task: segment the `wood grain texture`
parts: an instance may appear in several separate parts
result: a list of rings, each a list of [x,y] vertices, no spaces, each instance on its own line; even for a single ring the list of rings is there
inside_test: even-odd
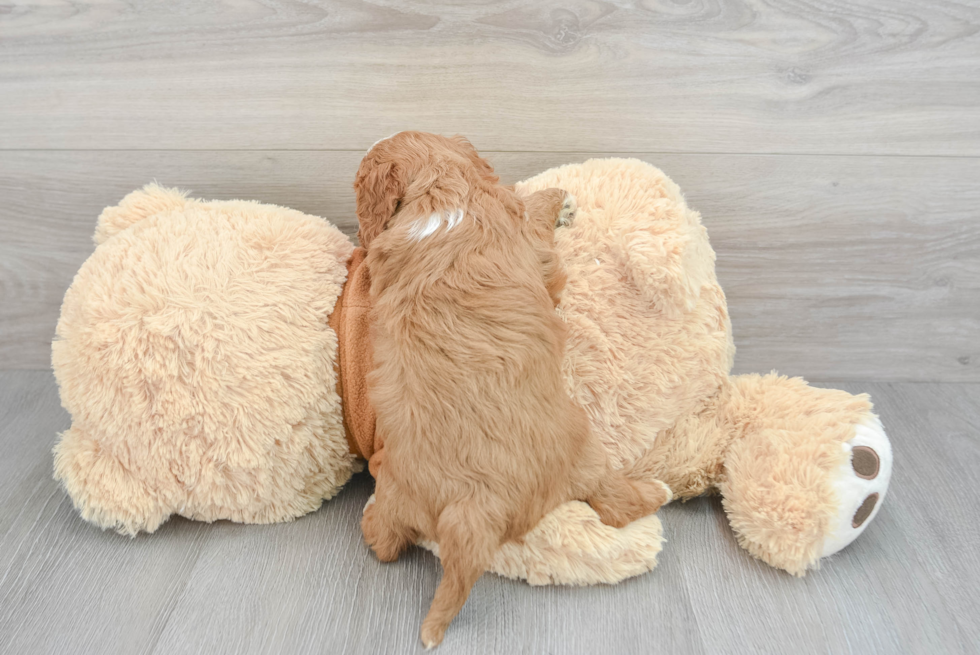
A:
[[[980,641],[980,557],[976,548],[980,533],[975,517],[980,495],[980,384],[852,383],[829,386],[871,393],[895,448],[896,463],[889,494],[876,520],[858,540],[801,581],[764,565],[738,548],[716,497],[671,504],[660,512],[668,541],[656,571],[617,585],[580,588],[532,587],[488,574],[480,578],[439,653],[786,653],[970,653]],[[0,559],[0,653],[231,653],[356,653],[421,652],[416,633],[440,575],[438,561],[417,549],[394,564],[380,564],[361,541],[358,520],[373,484],[361,475],[317,512],[291,523],[265,527],[171,520],[156,533],[129,539],[83,524],[50,474],[54,434],[68,425],[49,372],[0,372]]]
[[[701,212],[717,255],[718,276],[727,294],[737,348],[736,372],[776,370],[813,379],[980,380],[980,203],[980,159],[897,157],[690,155],[646,153],[639,156],[660,167],[682,186],[690,205]],[[329,219],[350,235],[355,231],[351,185],[361,152],[167,152],[17,152],[0,153],[0,234],[0,368],[39,369],[49,366],[50,344],[63,295],[77,269],[93,249],[91,237],[98,212],[149,180],[190,189],[195,196],[222,199],[244,197],[288,206]],[[528,153],[490,152],[489,156],[506,182],[517,181],[553,166],[588,159],[586,153]]]
[[[975,2],[900,0],[708,0],[613,3],[590,0],[475,3],[241,0],[226,2],[195,0],[152,4],[86,1],[75,2],[11,3],[0,9],[0,148],[364,149],[379,137],[405,128],[464,133],[491,150],[674,152],[980,155],[980,75],[980,9]]]
[[[70,426],[70,417],[60,408],[54,378],[47,372],[0,372],[0,499],[0,653],[66,654],[71,653],[147,653],[153,648],[193,567],[204,541],[211,537],[206,525],[179,520],[166,524],[152,539],[130,539],[102,532],[80,521],[70,500],[52,478],[53,466],[51,452],[57,433]]]

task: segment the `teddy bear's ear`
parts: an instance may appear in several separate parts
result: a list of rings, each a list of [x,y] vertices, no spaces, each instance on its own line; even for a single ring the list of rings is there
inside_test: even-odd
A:
[[[97,227],[93,238],[97,246],[113,236],[145,218],[170,210],[182,208],[187,202],[186,193],[174,188],[164,188],[152,183],[126,195],[118,205],[105,208],[99,217]]]
[[[356,213],[359,224],[358,237],[361,247],[368,248],[371,241],[385,229],[405,191],[405,180],[397,164],[383,156],[381,147],[376,146],[361,162],[354,185],[356,197]]]

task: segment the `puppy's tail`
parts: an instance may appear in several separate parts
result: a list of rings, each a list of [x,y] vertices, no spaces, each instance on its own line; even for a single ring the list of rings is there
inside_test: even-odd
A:
[[[474,501],[460,501],[445,508],[439,518],[437,526],[439,553],[444,572],[427,615],[421,627],[421,639],[426,649],[436,646],[443,640],[445,630],[464,604],[473,585],[489,565],[501,542],[504,532],[504,526],[490,516],[486,506]]]
[[[596,512],[603,523],[617,528],[621,528],[638,519],[658,511],[660,507],[672,500],[672,492],[666,484],[658,480],[645,481],[628,479],[623,471],[610,471],[599,482],[596,490],[586,501]]]

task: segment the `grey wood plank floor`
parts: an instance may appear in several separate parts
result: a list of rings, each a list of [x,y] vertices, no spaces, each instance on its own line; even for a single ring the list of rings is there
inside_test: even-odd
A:
[[[441,653],[970,653],[980,644],[980,528],[975,518],[980,496],[980,385],[956,383],[847,383],[832,386],[871,393],[895,446],[897,460],[891,489],[879,516],[859,540],[801,580],[772,569],[738,550],[716,497],[672,504],[661,511],[668,542],[655,571],[617,585],[582,588],[534,587],[485,574],[446,637]],[[0,372],[0,643],[1,653],[390,653],[420,651],[416,633],[441,572],[436,558],[415,549],[395,564],[380,564],[362,543],[357,521],[373,484],[361,475],[318,511],[289,524],[261,526],[171,520],[156,533],[131,539],[101,531],[81,521],[51,476],[51,450],[56,433],[69,425],[50,372]]]

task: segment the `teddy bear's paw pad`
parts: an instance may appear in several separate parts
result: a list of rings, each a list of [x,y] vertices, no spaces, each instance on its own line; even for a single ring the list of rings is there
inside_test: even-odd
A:
[[[839,506],[823,545],[821,556],[825,557],[841,550],[857,538],[876,516],[886,493],[891,476],[892,454],[890,443],[879,420],[872,415],[863,422],[855,426],[853,438],[841,445],[849,455],[832,482],[839,502]]]
[[[566,193],[563,204],[556,221],[556,228],[563,227],[567,227],[571,225],[575,218],[577,210],[577,204],[575,196]]]
[[[873,480],[878,474],[880,470],[880,459],[876,451],[872,448],[868,446],[855,446],[852,450],[852,457],[851,464],[855,474],[864,479]]]
[[[873,493],[864,500],[855,513],[852,522],[852,527],[856,528],[859,527],[865,523],[877,505],[879,497],[879,493]]]

